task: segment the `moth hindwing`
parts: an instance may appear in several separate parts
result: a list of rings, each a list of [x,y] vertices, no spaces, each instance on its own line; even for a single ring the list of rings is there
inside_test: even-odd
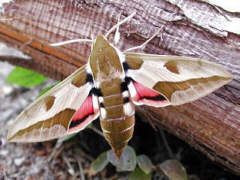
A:
[[[89,62],[84,66],[80,68],[67,78],[37,100],[23,111],[17,118],[16,122],[9,127],[8,136],[9,141],[18,142],[33,142],[44,141],[75,133],[83,129],[96,118],[99,117],[104,136],[117,156],[120,157],[124,148],[133,135],[135,120],[135,110],[134,105],[147,105],[157,107],[162,107],[170,105],[178,105],[192,101],[204,96],[231,81],[231,75],[221,66],[211,62],[195,58],[132,53],[122,53],[107,41],[102,35],[97,37],[92,46],[92,51],[89,58]]]

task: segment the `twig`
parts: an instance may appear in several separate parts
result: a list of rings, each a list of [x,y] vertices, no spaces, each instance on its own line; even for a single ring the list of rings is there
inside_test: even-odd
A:
[[[80,178],[81,180],[85,180],[84,172],[82,167],[81,158],[80,160],[79,156],[75,155],[75,157],[77,161],[79,168],[80,174]]]
[[[136,111],[140,118],[141,119],[144,121],[148,122],[155,131],[158,131],[158,129],[154,123],[153,122],[154,120],[158,121],[158,119],[149,111],[144,108],[144,105],[143,107],[137,106],[136,107]]]
[[[175,158],[174,154],[171,149],[167,141],[164,131],[161,129],[160,128],[160,133],[161,137],[163,140],[164,145],[166,148],[168,152],[170,158]]]
[[[68,171],[73,177],[75,174],[75,172],[71,164],[68,159],[65,155],[62,155],[62,157],[64,161],[67,165],[68,169]]]
[[[107,180],[114,180],[119,179],[119,175],[117,174],[114,175],[108,178],[105,179]]]
[[[95,159],[86,153],[80,148],[79,148],[75,150],[77,152],[74,154],[80,154],[82,158],[83,157],[85,158],[90,162],[95,161],[93,160]]]
[[[93,126],[89,126],[89,128],[99,135],[103,137],[104,137],[103,133]]]
[[[49,162],[53,159],[57,157],[62,151],[64,148],[62,145],[62,142],[58,141],[57,142],[54,147],[52,152],[47,160]]]

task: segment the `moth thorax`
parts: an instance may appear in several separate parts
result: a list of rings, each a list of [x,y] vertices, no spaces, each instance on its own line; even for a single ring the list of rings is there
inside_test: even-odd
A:
[[[121,92],[121,86],[122,80],[119,78],[113,78],[115,79],[107,80],[106,80],[100,83],[100,88],[103,95],[104,96],[108,96],[116,94],[120,94]]]
[[[113,75],[113,74],[117,72],[119,73],[123,73],[122,67],[118,53],[112,45],[102,36],[98,36],[93,46],[93,49],[90,56],[90,66],[92,70],[94,78],[96,81],[99,77],[100,76],[104,76],[109,77]]]

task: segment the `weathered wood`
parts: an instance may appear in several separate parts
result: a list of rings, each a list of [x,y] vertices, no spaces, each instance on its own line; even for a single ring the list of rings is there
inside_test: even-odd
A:
[[[144,51],[148,53],[161,54],[169,54],[191,56],[203,58],[224,65],[232,74],[234,79],[232,82],[206,97],[192,103],[180,106],[155,109],[157,108],[141,107],[143,114],[148,114],[155,123],[164,127],[171,132],[204,153],[213,160],[221,163],[236,173],[240,174],[240,67],[239,61],[240,57],[239,41],[240,29],[238,28],[239,14],[231,13],[203,2],[190,0],[180,1],[175,0],[127,1],[118,0],[109,2],[96,1],[94,4],[88,1],[74,0],[70,1],[58,0],[49,1],[39,0],[20,0],[5,5],[0,24],[0,40],[16,47],[32,57],[29,67],[33,68],[58,79],[70,74],[74,69],[87,61],[90,50],[90,44],[75,43],[59,47],[51,47],[47,44],[72,39],[94,37],[98,34],[103,34],[117,22],[117,17],[121,12],[121,19],[133,12],[137,12],[133,19],[120,27],[121,37],[118,47],[122,50],[138,45],[147,39],[160,28],[162,29],[158,36],[148,44]]]

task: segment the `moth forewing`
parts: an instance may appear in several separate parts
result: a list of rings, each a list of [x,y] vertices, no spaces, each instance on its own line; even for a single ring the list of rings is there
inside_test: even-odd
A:
[[[69,132],[69,125],[77,110],[81,106],[88,95],[91,89],[91,85],[86,81],[86,67],[84,66],[77,70],[67,78],[46,93],[40,97],[33,103],[29,106],[16,118],[16,122],[9,126],[8,135],[8,140],[12,142],[33,142],[44,141],[56,138],[73,133],[73,131]]]
[[[171,105],[178,105],[193,101],[208,94],[226,84],[232,80],[231,74],[226,71],[222,66],[208,61],[196,58],[184,57],[161,55],[142,54],[134,53],[125,53],[126,61],[129,66],[128,75],[134,80],[138,82],[142,82],[145,86],[160,93],[169,100]]]

